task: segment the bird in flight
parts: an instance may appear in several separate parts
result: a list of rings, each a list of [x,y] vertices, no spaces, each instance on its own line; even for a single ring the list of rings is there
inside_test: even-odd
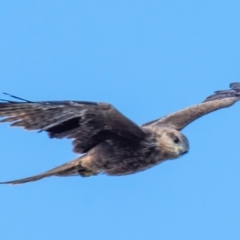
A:
[[[85,177],[96,175],[102,173],[114,176],[118,176],[136,173],[147,169],[161,163],[166,160],[176,159],[189,151],[189,144],[187,139],[180,131],[189,124],[202,116],[219,109],[231,106],[240,99],[240,82],[230,84],[231,89],[227,90],[217,91],[212,95],[208,97],[201,103],[181,110],[139,126],[133,122],[108,103],[79,101],[53,101],[33,102],[11,95],[10,96],[18,100],[16,101],[0,100],[0,122],[12,122],[11,126],[23,127],[27,130],[36,130],[47,132],[50,138],[66,138],[73,139],[73,151],[81,155],[77,158],[62,165],[40,174],[26,178],[10,181],[0,182],[2,184],[19,184],[39,180],[46,177],[55,176],[71,176],[78,175]]]

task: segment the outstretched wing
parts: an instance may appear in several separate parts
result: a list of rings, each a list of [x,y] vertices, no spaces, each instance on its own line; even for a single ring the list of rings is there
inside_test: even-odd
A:
[[[33,130],[46,131],[51,138],[73,138],[74,151],[78,153],[84,153],[99,143],[107,139],[115,139],[117,138],[123,141],[138,141],[143,138],[145,135],[141,128],[123,115],[111,105],[106,103],[102,103],[78,101],[65,101],[31,102],[26,100],[21,102],[7,101],[0,102],[0,118],[4,118],[0,122],[14,122],[10,125],[22,127],[28,130]]]
[[[217,91],[212,95],[206,98],[205,101],[197,105],[191,106],[182,110],[175,112],[164,117],[144,124],[141,126],[167,126],[173,128],[177,130],[181,130],[182,129],[195,120],[209,113],[217,110],[223,108],[228,107],[232,105],[240,99],[240,82],[236,83],[231,83],[230,86],[231,89],[227,90]]]
[[[79,159],[76,159],[66,163],[47,171],[40,174],[25,178],[21,179],[13,180],[12,181],[0,182],[0,184],[20,184],[35,181],[39,180],[46,177],[55,176],[74,176],[78,175],[79,176],[84,170],[86,173],[86,169],[83,168],[80,163],[81,162],[81,158],[77,158]],[[99,174],[89,171],[90,176],[95,175]],[[89,175],[84,175],[87,177]]]

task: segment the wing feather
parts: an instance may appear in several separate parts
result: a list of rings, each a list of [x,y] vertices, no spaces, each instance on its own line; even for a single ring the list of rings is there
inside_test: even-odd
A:
[[[168,115],[162,118],[154,120],[150,122],[144,124],[141,126],[167,126],[173,128],[177,130],[181,130],[189,124],[199,118],[209,113],[217,110],[223,108],[228,107],[232,105],[236,102],[240,100],[240,83],[231,83],[230,86],[231,89],[227,90],[216,91],[214,94],[206,98],[204,102],[181,110]]]
[[[111,105],[106,103],[84,102],[76,101],[42,102],[11,102],[0,102],[0,118],[4,118],[0,122],[12,122],[11,126],[23,127],[28,130],[33,130],[46,131],[51,138],[73,138],[74,151],[80,153],[84,153],[102,141],[108,139],[117,138],[123,141],[137,141],[144,138],[145,134],[140,127],[127,118]]]

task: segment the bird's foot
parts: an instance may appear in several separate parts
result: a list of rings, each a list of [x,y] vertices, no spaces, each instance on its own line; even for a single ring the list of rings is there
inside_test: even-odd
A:
[[[80,176],[84,177],[88,177],[99,174],[91,170],[85,169],[81,169],[83,170],[79,170],[78,172]]]

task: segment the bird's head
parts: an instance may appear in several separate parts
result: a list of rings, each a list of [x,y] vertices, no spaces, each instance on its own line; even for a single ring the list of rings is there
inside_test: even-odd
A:
[[[163,128],[157,139],[157,143],[162,155],[167,159],[174,159],[179,157],[185,154],[189,151],[189,144],[187,138],[180,132],[174,129],[170,128],[165,128],[164,130]]]

